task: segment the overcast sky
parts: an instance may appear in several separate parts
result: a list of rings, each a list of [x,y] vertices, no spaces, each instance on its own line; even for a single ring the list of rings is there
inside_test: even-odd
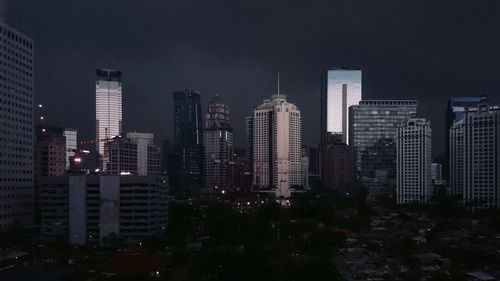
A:
[[[0,19],[35,39],[36,100],[45,104],[49,121],[57,125],[78,128],[81,140],[95,138],[95,68],[114,68],[123,71],[123,113],[124,131],[154,132],[157,143],[173,136],[173,91],[188,88],[200,91],[204,108],[216,92],[230,106],[232,123],[237,135],[237,146],[244,147],[244,117],[264,98],[276,91],[276,73],[280,71],[282,92],[301,109],[303,118],[303,143],[319,142],[319,104],[321,71],[332,66],[360,67],[363,71],[363,98],[368,99],[419,99],[419,115],[432,120],[435,156],[444,149],[444,113],[448,96],[487,95],[496,103],[500,102],[500,1],[496,0],[417,0],[279,0],[164,0],[160,1],[138,0],[0,0]]]

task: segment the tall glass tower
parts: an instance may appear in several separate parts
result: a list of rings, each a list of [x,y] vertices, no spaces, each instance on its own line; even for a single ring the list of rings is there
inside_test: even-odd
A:
[[[15,220],[25,224],[32,222],[34,191],[34,163],[33,159],[34,139],[33,95],[34,79],[34,43],[32,39],[0,21],[0,40],[1,44],[0,53],[0,99],[1,124],[0,131],[0,232],[7,230]]]
[[[175,158],[171,182],[177,196],[188,196],[199,191],[202,185],[203,149],[203,129],[200,92],[187,89],[180,91],[173,92],[174,108],[174,150]]]
[[[116,70],[104,69],[99,69],[95,72],[97,73],[96,86],[96,137],[97,149],[99,160],[99,167],[102,172],[107,172],[109,164],[109,154],[106,150],[105,143],[114,137],[120,135],[122,131],[122,95],[121,72]]]
[[[233,158],[233,131],[229,123],[229,108],[226,104],[222,103],[221,99],[216,95],[209,104],[207,113],[205,119],[204,146],[204,183],[205,189],[209,192],[222,192],[228,188],[229,166],[232,162]]]
[[[348,110],[350,106],[357,105],[362,98],[362,71],[358,69],[334,68],[324,72],[323,77],[321,95],[321,141],[323,145],[333,142],[337,142],[349,144],[349,129]]]

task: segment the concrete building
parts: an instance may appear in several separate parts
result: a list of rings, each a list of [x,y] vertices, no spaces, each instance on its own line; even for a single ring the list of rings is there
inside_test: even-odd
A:
[[[0,53],[0,155],[0,232],[7,230],[15,220],[29,226],[32,222],[34,193],[34,165],[33,161],[34,139],[34,100],[33,96],[34,78],[34,43],[32,39],[4,23],[0,21],[0,40],[1,44]]]
[[[108,154],[109,152],[109,165],[107,174],[112,175],[137,175],[141,176],[152,175],[160,175],[160,148],[154,145],[153,141],[154,137],[153,134],[145,133],[134,133],[127,133],[127,137],[116,137],[106,143]]]
[[[463,202],[465,206],[473,210],[494,207],[500,207],[500,106],[496,105],[489,105],[486,101],[476,106],[465,108],[463,119],[455,124],[454,128],[463,136],[462,143],[463,151],[452,151],[452,155],[458,155],[463,159],[462,166],[454,167],[458,170],[463,169],[463,177],[461,177],[463,184]],[[460,145],[454,148],[460,149]]]
[[[104,69],[99,69],[95,72],[97,73],[96,86],[96,140],[99,164],[100,170],[105,173],[109,166],[109,153],[104,149],[106,148],[105,143],[116,136],[122,135],[122,93],[121,72],[116,70]]]
[[[287,102],[286,96],[278,94],[266,99],[254,110],[253,121],[253,184],[256,189],[274,189],[277,198],[288,198],[293,188],[298,188],[302,186],[301,141],[301,119],[300,110],[293,104]]]
[[[44,239],[51,240],[59,237],[67,239],[72,245],[84,245],[90,243],[106,242],[106,239],[114,237],[124,239],[128,241],[136,241],[162,233],[166,229],[168,217],[168,183],[163,179],[152,176],[105,176],[69,175],[56,177],[45,177],[40,179],[41,193],[41,232]]]
[[[357,105],[351,106],[349,110],[351,143],[353,154],[354,173],[356,180],[364,185],[368,192],[369,198],[375,199],[381,197],[394,196],[396,185],[396,139],[398,126],[405,124],[408,119],[416,115],[417,111],[418,102],[413,100],[363,100]]]
[[[352,192],[349,189],[353,182],[353,173],[352,152],[349,145],[342,143],[331,143],[326,146],[324,155],[325,159],[324,163],[325,169],[324,177],[322,179],[324,188],[344,193]]]
[[[205,120],[204,145],[204,188],[207,193],[216,192],[221,192],[229,187],[229,168],[230,163],[234,162],[234,147],[233,149],[234,142],[233,131],[230,125],[229,120],[230,114],[228,106],[216,95],[209,104]]]
[[[406,204],[415,202],[422,203],[427,203],[430,199],[433,192],[431,172],[432,156],[432,133],[429,121],[421,118],[412,118],[398,128],[397,133],[397,181],[396,200],[397,204]]]

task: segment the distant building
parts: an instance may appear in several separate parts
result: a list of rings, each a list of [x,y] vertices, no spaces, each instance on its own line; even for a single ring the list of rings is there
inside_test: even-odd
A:
[[[191,90],[178,91],[173,93],[174,107],[174,158],[175,167],[172,167],[173,170],[171,180],[175,195],[183,197],[198,193],[202,186],[203,150],[203,130],[201,101],[199,92]]]
[[[477,106],[479,103],[487,101],[487,96],[471,96],[469,97],[451,97],[448,101],[445,119],[445,136],[446,156],[445,160],[443,164],[443,175],[444,179],[450,182],[452,194],[460,196],[462,194],[454,194],[456,187],[453,187],[451,176],[452,174],[451,167],[454,163],[450,160],[452,156],[451,154],[450,139],[450,131],[455,123],[463,118],[466,107]]]
[[[324,155],[325,159],[324,164],[325,171],[324,176],[322,179],[324,188],[337,191],[344,193],[350,192],[349,188],[353,181],[353,175],[352,152],[349,145],[342,143],[331,143],[326,146]]]
[[[432,133],[430,123],[424,119],[420,118],[411,118],[405,124],[400,126],[397,131],[397,179],[396,202],[399,204],[406,204],[415,202],[422,203],[427,203],[433,194],[431,173],[432,153],[431,149],[432,145]]]
[[[56,126],[37,125],[36,130],[35,153],[34,157],[35,175],[36,178],[44,176],[58,176],[64,174],[66,170],[66,138],[64,135],[64,129]]]
[[[262,104],[255,108],[253,118],[253,184],[258,189],[274,189],[276,194],[276,198],[286,198],[290,197],[291,190],[302,186],[301,141],[301,119],[300,110],[293,104],[287,102],[286,96],[278,94],[264,100]]]
[[[60,237],[66,238],[72,245],[84,245],[90,243],[103,242],[114,237],[124,239],[128,241],[139,241],[150,236],[161,234],[167,228],[168,212],[168,185],[165,180],[151,176],[106,176],[68,175],[70,176],[46,177],[40,179],[41,193],[41,232],[44,239],[50,240]]]
[[[71,166],[71,159],[74,157],[78,147],[77,146],[77,129],[65,128],[63,134],[65,136],[66,140],[66,170],[70,170]]]
[[[160,148],[154,145],[153,140],[153,134],[145,133],[127,133],[127,137],[116,137],[106,143],[108,154],[109,152],[109,166],[107,174],[112,175],[137,175],[141,176],[152,175],[160,175]]]
[[[398,126],[405,124],[408,119],[416,115],[418,102],[411,100],[363,100],[357,105],[351,106],[349,110],[351,143],[353,154],[354,175],[358,182],[362,183],[367,190],[369,197],[374,199],[378,197],[390,196],[394,196],[396,185],[396,139]]]
[[[253,119],[253,112],[252,110],[252,115],[245,117],[245,127],[246,147],[246,156],[247,160],[248,170],[251,173],[253,173]]]
[[[34,100],[33,96],[34,78],[34,43],[32,39],[4,23],[0,21],[0,65],[2,69],[0,73],[0,109],[1,115],[0,136],[0,232],[7,230],[13,222],[17,221],[29,226],[33,221],[34,179],[34,163],[33,159],[34,147]]]
[[[362,99],[362,71],[358,69],[338,68],[334,68],[325,71],[323,75],[321,94],[321,141],[322,145],[333,142],[350,144],[349,135],[349,125],[348,110],[350,106],[358,104]]]
[[[457,166],[451,166],[458,171],[463,171],[463,176],[458,176],[459,181],[454,182],[455,192],[460,193],[459,183],[463,183],[462,193],[463,203],[472,210],[494,207],[500,207],[500,106],[496,105],[489,105],[486,101],[476,106],[467,107],[465,111],[462,119],[455,123],[453,128],[454,134],[462,137],[458,145],[451,144],[451,154],[462,160],[458,162]],[[449,139],[453,139],[453,135]]]
[[[210,102],[205,119],[204,146],[204,186],[206,192],[216,192],[228,189],[229,171],[229,165],[233,160],[234,148],[233,131],[229,122],[229,107],[221,101],[221,100],[217,95]]]
[[[107,172],[108,166],[109,166],[108,151],[105,151],[105,143],[109,140],[117,136],[121,135],[122,129],[122,85],[121,81],[122,75],[120,71],[107,69],[99,69],[95,72],[97,73],[96,86],[96,140],[100,172]]]

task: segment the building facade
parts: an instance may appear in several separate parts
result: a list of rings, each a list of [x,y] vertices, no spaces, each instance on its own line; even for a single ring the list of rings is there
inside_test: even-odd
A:
[[[96,138],[99,166],[99,167],[102,172],[106,172],[109,167],[108,151],[105,150],[105,143],[116,136],[121,135],[122,129],[122,75],[120,71],[107,69],[99,69],[95,72],[97,73],[96,86]]]
[[[137,175],[141,176],[154,175],[161,175],[160,148],[154,145],[153,141],[154,137],[153,134],[145,133],[127,133],[127,137],[116,137],[106,143],[108,154],[109,152],[109,168],[106,174],[113,175]]]
[[[349,193],[353,180],[353,168],[351,147],[344,143],[329,143],[325,149],[325,163],[324,161],[325,171],[323,182],[324,188],[344,193]]]
[[[301,142],[301,119],[300,110],[293,104],[287,102],[286,96],[278,94],[264,100],[263,103],[254,110],[253,123],[253,185],[258,189],[274,189],[277,198],[289,198],[292,189],[302,187]]]
[[[489,105],[486,101],[477,106],[467,107],[462,120],[456,123],[454,128],[462,134],[462,151],[452,152],[452,155],[459,155],[463,160],[461,166],[455,167],[458,171],[463,169],[463,176],[457,178],[461,179],[463,186],[462,196],[464,205],[470,209],[475,210],[500,206],[500,106],[496,105]],[[461,149],[457,145],[456,150]],[[457,185],[455,189],[460,189]]]
[[[66,176],[41,178],[41,226],[42,238],[50,240],[59,237],[67,239],[72,245],[84,245],[90,243],[105,242],[107,238],[114,237],[132,241],[138,241],[145,238],[162,233],[166,229],[168,217],[168,184],[165,180],[152,176],[104,176],[70,175]]]
[[[411,100],[363,100],[358,105],[352,106],[349,110],[351,143],[353,154],[353,158],[354,174],[357,181],[362,183],[367,190],[370,198],[374,198],[394,195],[396,184],[396,142],[397,130],[400,125],[405,124],[407,120],[415,116],[417,112],[418,102]]]
[[[209,104],[207,112],[205,116],[204,149],[204,186],[206,192],[216,192],[226,190],[229,186],[229,168],[230,163],[234,162],[233,131],[230,125],[229,120],[230,115],[229,108],[226,104],[222,103],[221,99],[216,95]]]
[[[196,194],[201,189],[202,185],[203,151],[203,128],[202,117],[201,100],[199,92],[187,89],[182,91],[173,92],[174,108],[174,161],[175,167],[172,167],[171,180],[174,191],[177,196],[188,196],[191,194]]]
[[[350,106],[358,104],[362,99],[362,71],[358,69],[338,68],[334,68],[325,71],[323,75],[321,94],[321,140],[322,144],[334,142],[349,144],[349,127],[348,110]]]
[[[74,158],[78,147],[77,144],[77,130],[75,129],[69,128],[65,128],[63,134],[65,136],[66,140],[66,170],[70,170],[71,163],[71,159]]]
[[[34,63],[34,43],[32,39],[4,23],[0,21],[0,40],[1,44],[0,53],[0,183],[0,232],[8,229],[16,221],[28,225],[33,222],[34,178],[34,162],[33,158],[34,148]]]
[[[397,133],[397,181],[396,200],[397,204],[405,204],[417,202],[420,203],[428,203],[433,193],[431,169],[432,161],[432,133],[429,121],[421,118],[412,118],[398,128]]]

